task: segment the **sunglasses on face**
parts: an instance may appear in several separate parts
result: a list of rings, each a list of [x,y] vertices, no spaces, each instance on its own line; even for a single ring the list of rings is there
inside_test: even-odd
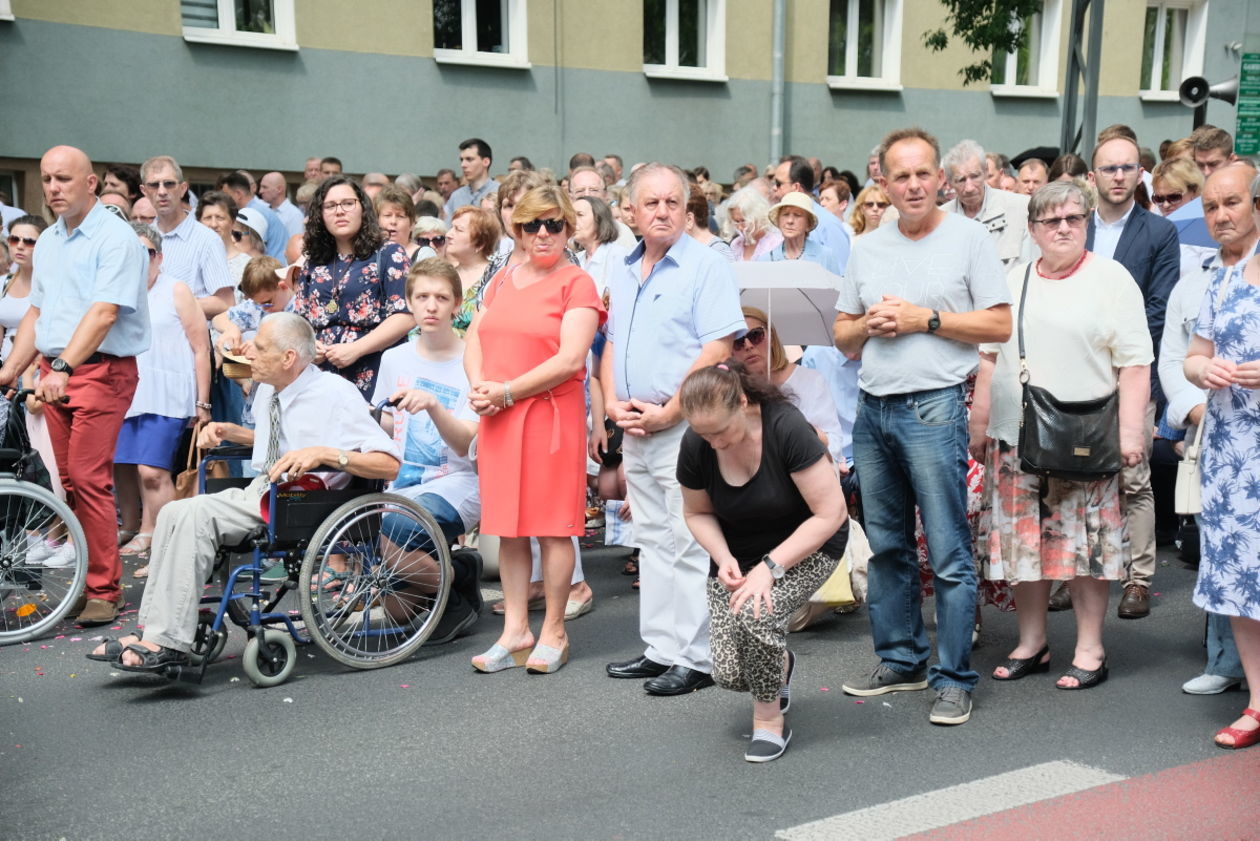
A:
[[[536,219],[522,224],[522,229],[525,233],[536,234],[544,227],[548,233],[555,235],[561,234],[565,230],[566,224],[565,220],[561,219]]]
[[[766,328],[761,327],[748,330],[744,337],[735,339],[733,345],[734,350],[739,351],[744,350],[745,346],[752,347],[757,347],[763,344],[766,338],[767,334]]]
[[[8,246],[15,246],[21,243],[32,248],[37,244],[37,239],[25,237],[20,237],[13,235],[7,237]]]
[[[862,206],[868,209],[885,209],[889,206],[889,202],[871,201],[865,201]]]
[[[413,241],[416,244],[422,247],[431,247],[439,248],[445,246],[447,239],[446,235],[437,235],[432,237],[420,236],[416,236]]]
[[[106,210],[124,221],[129,221],[126,212],[119,206],[111,204],[105,204],[104,206]]]
[[[1166,194],[1155,194],[1151,196],[1152,201],[1157,204],[1164,204],[1180,202],[1184,196],[1184,192],[1174,192]]]
[[[1042,225],[1049,230],[1057,230],[1062,224],[1066,222],[1070,228],[1074,229],[1083,227],[1087,218],[1085,214],[1070,214],[1060,217],[1050,217],[1039,219],[1034,221]]]
[[[145,182],[144,186],[151,190],[155,191],[159,189],[164,189],[168,191],[172,190],[177,186],[179,182],[167,179],[169,180]]]

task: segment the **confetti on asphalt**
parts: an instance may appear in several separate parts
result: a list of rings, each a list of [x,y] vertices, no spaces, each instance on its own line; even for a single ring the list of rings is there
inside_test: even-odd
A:
[[[862,700],[855,700],[855,704],[863,704],[866,703]]]
[[[285,703],[293,703],[293,699],[289,697],[287,697],[283,699],[284,704]]]
[[[240,681],[240,677],[234,677],[230,678],[229,683],[235,683]]]
[[[1157,597],[1162,596],[1162,593],[1158,592],[1152,594]]]
[[[401,687],[399,688],[406,689],[410,688],[410,684],[403,684],[399,686]]]
[[[883,706],[892,709],[892,707],[891,703],[887,702],[883,702]]]

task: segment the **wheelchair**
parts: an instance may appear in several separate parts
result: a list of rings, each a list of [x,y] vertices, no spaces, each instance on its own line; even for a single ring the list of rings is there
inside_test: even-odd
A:
[[[168,666],[163,673],[170,679],[201,683],[209,665],[221,655],[228,637],[228,621],[244,630],[248,638],[241,665],[254,686],[271,687],[287,681],[296,663],[296,645],[314,643],[336,662],[359,670],[391,666],[413,655],[431,635],[445,608],[453,577],[449,550],[439,526],[428,512],[406,497],[382,492],[383,482],[353,478],[349,487],[333,490],[304,486],[300,483],[273,484],[260,504],[266,506],[265,523],[238,545],[219,547],[215,566],[224,576],[221,594],[204,596],[188,665]],[[248,461],[251,451],[245,447],[218,447],[205,455],[197,471],[202,494],[248,485],[251,479],[207,477],[207,466],[213,462]],[[302,627],[280,605],[290,592],[296,594]],[[281,564],[286,576],[273,584],[263,579],[264,573]],[[234,557],[246,560],[233,567]]]
[[[88,545],[80,524],[71,509],[48,489],[51,485],[45,465],[31,445],[26,428],[24,402],[34,392],[22,388],[0,406],[8,411],[3,425],[4,437],[0,445],[0,645],[22,643],[48,633],[64,618],[84,589],[88,568]],[[58,542],[63,551],[55,554],[48,547]]]

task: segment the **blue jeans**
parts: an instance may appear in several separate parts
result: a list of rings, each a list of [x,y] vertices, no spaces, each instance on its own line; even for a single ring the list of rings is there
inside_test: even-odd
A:
[[[417,526],[411,518],[398,514],[386,514],[382,519],[381,533],[394,544],[407,551],[432,552],[435,547],[433,538],[428,531]],[[450,546],[465,530],[458,512],[445,498],[433,493],[420,493],[413,496],[404,490],[397,491],[401,495],[413,498],[417,504],[431,514],[442,531],[446,545]]]
[[[873,554],[868,567],[868,606],[875,651],[884,665],[906,675],[926,667],[931,651],[921,611],[921,589],[915,541],[915,506],[920,510],[928,546],[929,561],[934,573],[939,664],[932,666],[927,677],[934,690],[955,685],[971,691],[979,678],[969,665],[977,592],[976,572],[970,529],[966,518],[967,422],[962,385],[880,398],[861,392],[853,434],[855,462],[861,475],[860,489],[867,533]]]
[[[1244,673],[1233,635],[1229,616],[1208,612],[1206,635],[1207,661],[1204,673],[1211,675],[1232,678],[1244,678]]]

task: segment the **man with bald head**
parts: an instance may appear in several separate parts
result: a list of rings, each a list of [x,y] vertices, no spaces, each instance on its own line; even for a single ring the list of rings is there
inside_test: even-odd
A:
[[[581,197],[595,197],[609,204],[606,182],[596,168],[588,166],[581,166],[570,172],[568,190],[570,198],[575,201]],[[617,243],[625,248],[627,252],[632,251],[638,243],[632,231],[621,221],[614,218],[618,233]]]
[[[289,199],[287,193],[287,182],[280,172],[273,171],[264,175],[259,182],[259,197],[279,218],[290,237],[303,233],[305,222],[305,216]]]
[[[95,196],[98,181],[88,157],[80,149],[58,145],[42,156],[40,167],[45,203],[59,218],[41,234],[34,251],[30,306],[19,326],[10,355],[0,369],[0,387],[9,387],[36,360],[41,374],[36,396],[46,403],[45,412],[61,482],[85,534],[89,556],[86,590],[71,612],[83,626],[112,623],[125,599],[119,585],[121,574],[113,493],[113,453],[121,425],[134,395],[138,379],[135,356],[148,348],[150,339],[147,287],[148,255],[129,225],[105,209]]]

